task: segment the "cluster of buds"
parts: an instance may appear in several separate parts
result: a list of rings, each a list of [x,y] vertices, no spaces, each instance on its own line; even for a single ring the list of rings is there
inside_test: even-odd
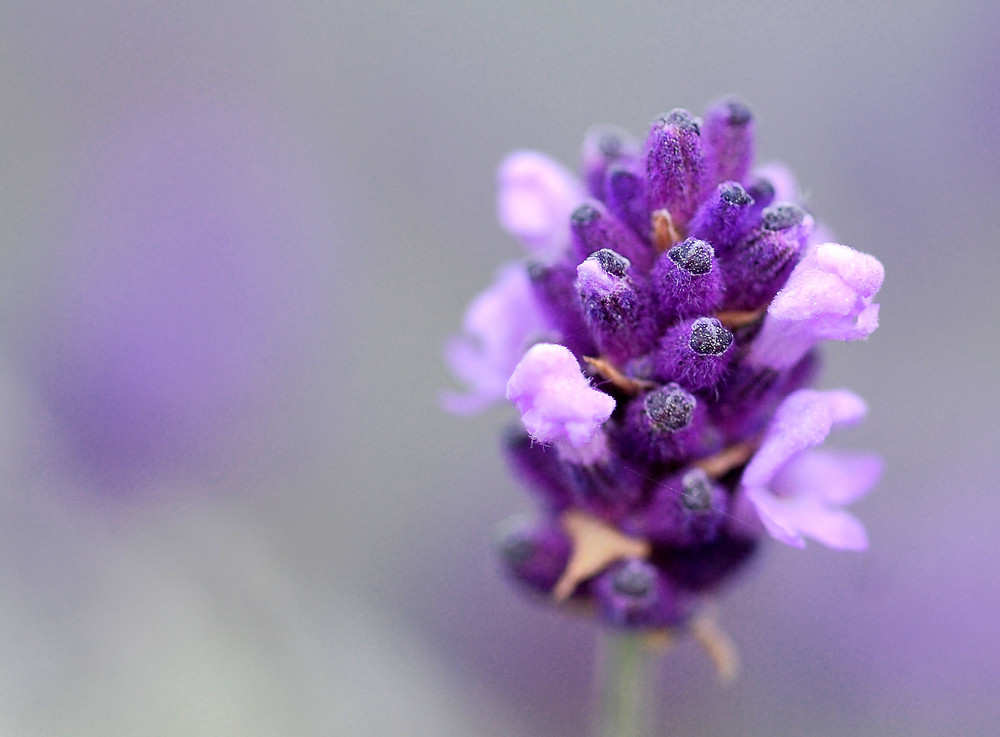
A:
[[[470,389],[446,398],[451,410],[470,413],[506,396],[519,410],[521,422],[507,434],[504,449],[514,471],[535,493],[541,511],[536,519],[510,524],[500,538],[504,568],[518,581],[555,602],[576,602],[614,626],[649,629],[676,628],[688,622],[701,599],[741,570],[765,534],[800,548],[808,537],[836,549],[865,549],[864,527],[842,507],[869,491],[880,473],[880,459],[867,453],[818,450],[832,428],[859,422],[867,408],[851,391],[807,389],[818,369],[816,346],[822,341],[866,338],[877,327],[878,307],[872,300],[884,279],[877,259],[829,240],[802,203],[790,174],[778,165],[754,168],[754,119],[744,103],[731,97],[710,105],[702,120],[679,108],[654,119],[644,142],[615,127],[595,127],[584,138],[581,180],[541,153],[524,151],[509,155],[499,170],[499,221],[530,251],[528,260],[505,266],[494,285],[476,299],[465,317],[464,332],[448,344],[448,363]]]

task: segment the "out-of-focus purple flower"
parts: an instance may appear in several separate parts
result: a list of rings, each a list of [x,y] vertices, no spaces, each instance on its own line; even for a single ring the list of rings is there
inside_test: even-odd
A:
[[[512,263],[501,269],[493,286],[478,296],[467,310],[463,324],[464,334],[452,338],[446,346],[446,358],[453,373],[470,387],[467,394],[448,392],[443,397],[445,407],[453,412],[462,414],[478,411],[504,398],[511,373],[532,341],[544,335],[547,325],[536,299],[527,272],[521,263]]]
[[[570,245],[569,215],[585,196],[582,185],[567,169],[544,154],[531,151],[521,151],[511,154],[502,164],[498,173],[498,216],[503,227],[522,242],[528,250],[542,257],[557,257]]]
[[[297,376],[317,348],[325,345],[339,289],[328,282],[341,237],[349,236],[349,222],[330,223],[331,199],[295,151],[294,137],[249,108],[187,101],[140,110],[103,127],[93,139],[84,139],[66,174],[66,193],[54,214],[53,260],[29,335],[28,368],[52,413],[54,427],[75,457],[104,482],[135,488],[140,479],[175,471],[219,472],[248,463],[267,441],[270,418],[291,400]]]
[[[589,443],[614,410],[615,400],[610,396],[592,387],[588,378],[583,375],[576,359],[568,348],[555,344],[536,344],[525,354],[510,376],[506,389],[507,398],[513,402],[520,412],[523,424],[533,439],[543,443],[565,442],[578,449]]]
[[[751,351],[751,361],[777,369],[784,369],[795,364],[820,340],[856,340],[868,337],[877,327],[879,304],[871,302],[883,282],[884,270],[878,259],[842,245],[829,243],[816,246],[807,253],[794,269],[785,285],[770,303],[760,334],[754,342]]]
[[[862,497],[875,483],[881,471],[881,460],[872,455],[842,452],[823,452],[810,449],[823,443],[832,428],[856,424],[866,415],[866,406],[858,396],[846,390],[820,391],[802,389],[788,396],[778,408],[760,446],[742,474],[740,492],[753,505],[759,518],[773,537],[795,547],[804,547],[806,535],[832,548],[861,550],[868,547],[866,532],[860,522],[840,507]]]
[[[584,143],[583,172],[590,198],[584,197],[561,169],[533,152],[512,157],[501,167],[501,219],[543,259],[477,329],[484,345],[500,345],[508,362],[523,351],[537,303],[557,341],[533,346],[510,375],[507,390],[528,432],[509,435],[505,451],[518,476],[536,491],[543,513],[534,537],[523,535],[506,570],[534,590],[548,591],[555,600],[590,601],[603,621],[618,627],[642,628],[683,626],[703,594],[715,590],[743,567],[765,531],[784,543],[801,547],[808,536],[838,550],[866,547],[864,528],[841,507],[870,490],[881,469],[875,456],[816,451],[832,428],[861,420],[865,404],[848,391],[819,392],[803,388],[816,374],[818,342],[864,338],[876,327],[878,306],[872,303],[884,275],[877,259],[816,238],[823,232],[803,206],[793,176],[780,165],[753,170],[753,116],[743,102],[729,97],[710,106],[704,122],[681,108],[654,119],[643,148],[627,134],[608,126],[591,130]],[[457,370],[470,384],[499,384],[501,360],[479,369],[471,361]]]

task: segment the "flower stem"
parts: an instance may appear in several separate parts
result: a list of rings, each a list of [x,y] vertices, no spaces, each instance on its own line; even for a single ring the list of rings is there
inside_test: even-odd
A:
[[[645,701],[643,697],[647,686],[647,652],[641,637],[633,633],[609,631],[604,641],[603,666],[601,675],[599,711],[598,720],[600,737],[639,737],[645,733]]]

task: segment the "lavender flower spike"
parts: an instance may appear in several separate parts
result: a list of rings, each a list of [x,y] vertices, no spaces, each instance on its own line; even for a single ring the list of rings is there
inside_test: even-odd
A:
[[[869,545],[862,524],[840,507],[864,495],[876,481],[881,471],[881,463],[876,457],[867,455],[838,455],[808,450],[823,442],[833,427],[855,424],[863,418],[868,409],[860,398],[847,390],[819,391],[804,389],[789,395],[778,408],[759,449],[745,469],[741,481],[741,493],[753,506],[760,520],[773,537],[791,546],[805,547],[804,537],[808,536],[832,548],[862,550]]]
[[[643,145],[616,128],[591,131],[584,146],[582,184],[548,157],[527,151],[512,155],[500,169],[500,222],[531,250],[529,270],[510,266],[468,312],[465,333],[448,348],[452,369],[472,387],[468,396],[452,398],[451,409],[476,409],[504,394],[517,406],[522,424],[504,445],[515,474],[536,493],[537,523],[509,539],[503,553],[507,571],[557,605],[571,601],[609,626],[636,629],[691,629],[697,638],[699,603],[741,572],[768,535],[800,548],[808,537],[838,550],[866,548],[866,530],[843,507],[868,492],[881,471],[874,455],[817,450],[833,428],[860,421],[866,405],[847,390],[822,392],[805,388],[818,373],[821,341],[863,339],[876,328],[883,268],[875,258],[831,242],[802,204],[797,183],[783,166],[757,167],[753,159],[755,118],[734,98],[711,105],[703,121],[680,107],[654,120]]]
[[[601,426],[612,414],[616,403],[612,397],[594,388],[582,373],[575,357],[565,346],[554,344],[536,344],[524,356],[510,377],[507,387],[507,397],[516,405],[522,416],[522,422],[534,440],[545,443],[565,442],[578,450],[592,441]]]
[[[531,151],[519,151],[508,156],[502,163],[498,172],[498,217],[503,227],[522,242],[530,251],[541,257],[556,258],[570,246],[569,215],[587,195],[583,186],[567,169],[544,154]]]
[[[752,346],[751,360],[760,365],[778,369],[785,369],[795,364],[820,340],[856,340],[868,337],[877,327],[879,305],[871,303],[883,280],[884,270],[878,259],[842,245],[829,243],[814,247],[796,266],[785,285],[770,303],[762,330]]]

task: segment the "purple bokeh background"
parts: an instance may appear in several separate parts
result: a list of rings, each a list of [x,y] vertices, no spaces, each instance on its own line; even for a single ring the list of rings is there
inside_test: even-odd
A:
[[[472,418],[450,418],[436,403],[449,378],[440,351],[469,301],[519,249],[495,224],[494,167],[512,148],[538,148],[573,166],[587,126],[612,121],[641,134],[651,117],[677,105],[698,109],[722,92],[740,92],[757,112],[760,156],[793,166],[814,208],[841,241],[884,261],[881,327],[866,344],[831,346],[823,385],[850,387],[870,401],[870,418],[835,442],[882,452],[887,468],[879,488],[853,509],[867,525],[873,548],[863,555],[771,547],[719,603],[720,619],[741,646],[745,670],[735,687],[719,688],[703,655],[687,642],[661,664],[657,693],[665,734],[993,735],[1000,720],[995,684],[1000,683],[997,457],[997,343],[984,319],[998,312],[1000,218],[991,189],[1000,160],[1000,12],[987,0],[927,1],[901,9],[888,4],[583,2],[570,8],[524,3],[164,3],[14,1],[0,27],[0,517],[0,732],[13,734],[260,735],[401,734],[576,735],[586,726],[595,638],[590,626],[529,605],[496,576],[490,545],[496,522],[529,506],[496,452],[509,407]]]
[[[173,101],[112,122],[95,141],[85,140],[61,181],[47,270],[31,308],[37,319],[24,320],[27,370],[35,379],[71,454],[104,484],[134,487],[135,477],[194,467],[230,474],[255,462],[267,434],[268,416],[295,402],[293,382],[305,362],[319,360],[336,367],[339,326],[350,306],[344,294],[350,263],[337,249],[345,250],[353,224],[333,219],[338,204],[305,171],[288,141],[295,134],[270,128],[255,109]]]

